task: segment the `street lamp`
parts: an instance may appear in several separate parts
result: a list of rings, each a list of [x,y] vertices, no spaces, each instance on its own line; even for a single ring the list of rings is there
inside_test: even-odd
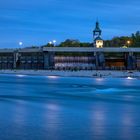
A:
[[[49,44],[52,45],[53,44],[50,40]]]
[[[131,41],[129,39],[127,42],[128,48],[130,45]]]
[[[23,44],[23,42],[20,41],[19,44],[20,48]]]
[[[49,44],[50,46],[54,46],[55,48],[56,40],[52,40],[54,41],[50,41]]]
[[[56,40],[53,40],[53,44],[55,47],[56,41]]]

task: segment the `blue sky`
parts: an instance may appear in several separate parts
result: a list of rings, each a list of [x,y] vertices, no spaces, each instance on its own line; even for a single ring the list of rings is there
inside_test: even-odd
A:
[[[58,43],[68,38],[71,39],[78,39],[82,41],[92,42],[92,31],[95,26],[95,22],[97,18],[100,22],[103,33],[103,39],[109,39],[115,36],[128,35],[138,30],[140,26],[140,0],[131,1],[133,0],[116,0],[118,1],[110,0],[50,0],[1,0],[0,3],[0,48],[14,48],[18,47],[18,42],[21,41],[23,42],[23,46],[40,45],[45,44],[50,41],[55,39]]]

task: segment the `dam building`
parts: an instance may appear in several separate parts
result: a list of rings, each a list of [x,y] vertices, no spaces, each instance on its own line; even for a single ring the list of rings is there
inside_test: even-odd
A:
[[[82,47],[46,47],[44,48],[28,48],[15,50],[13,49],[0,49],[0,69],[30,69],[39,70],[48,69],[67,70],[119,70],[131,70],[136,69],[140,70],[140,48],[108,48]],[[119,53],[119,55],[114,57],[113,55],[117,53]],[[112,55],[108,56],[108,54],[109,53]],[[68,55],[72,53],[74,55]]]
[[[53,69],[60,70],[140,70],[140,48],[124,48],[122,47],[118,48],[112,47],[108,48],[104,47],[104,45],[102,37],[102,30],[100,29],[99,22],[96,22],[96,24],[95,28],[93,32],[93,46],[89,47],[55,47],[33,48],[11,49],[0,49],[0,69],[11,69],[40,70],[46,70],[50,69],[55,70]]]

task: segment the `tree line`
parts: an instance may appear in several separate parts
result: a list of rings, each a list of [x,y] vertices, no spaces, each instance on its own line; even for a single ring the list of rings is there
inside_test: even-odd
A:
[[[121,47],[125,46],[130,47],[140,47],[140,31],[136,31],[138,32],[132,34],[131,36],[127,36],[115,37],[109,40],[104,40],[104,47]],[[80,42],[79,40],[71,39],[66,39],[65,41],[60,43],[61,44],[56,45],[56,47],[89,47],[93,46],[93,43],[85,42]],[[41,46],[44,47],[52,47],[55,45],[53,44],[48,43],[48,44]]]
[[[119,47],[123,46],[132,47],[140,47],[140,31],[136,31],[138,32],[134,33],[130,36],[115,37],[113,39],[109,40],[105,40],[104,43],[104,47]]]

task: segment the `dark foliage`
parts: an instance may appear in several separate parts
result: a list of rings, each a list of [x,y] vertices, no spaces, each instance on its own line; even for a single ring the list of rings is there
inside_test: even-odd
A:
[[[120,47],[124,46],[131,47],[140,47],[140,31],[136,31],[138,32],[134,33],[130,36],[114,37],[113,39],[109,40],[104,40],[104,47]],[[72,39],[68,39],[66,40],[63,42],[62,42],[58,45],[56,46],[59,47],[89,47],[93,46],[93,43],[84,42],[80,42],[79,40]],[[51,44],[47,43],[49,44],[47,44],[41,47],[52,47],[55,45]],[[129,44],[128,42],[129,40]]]

